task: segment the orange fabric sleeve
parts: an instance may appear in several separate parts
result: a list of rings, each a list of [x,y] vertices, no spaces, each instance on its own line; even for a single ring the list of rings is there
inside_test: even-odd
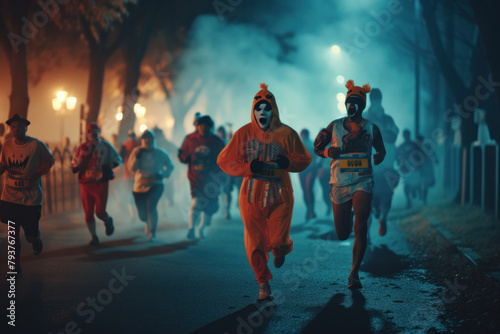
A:
[[[291,130],[289,137],[289,140],[285,144],[289,147],[286,147],[287,153],[287,158],[289,159],[290,163],[286,171],[293,172],[300,172],[306,169],[312,161],[312,158],[299,136],[294,130]]]
[[[219,154],[217,159],[217,163],[222,170],[228,175],[236,177],[241,177],[250,176],[253,174],[250,170],[250,163],[245,162],[244,157],[245,140],[243,135],[239,129],[233,136],[230,141]]]

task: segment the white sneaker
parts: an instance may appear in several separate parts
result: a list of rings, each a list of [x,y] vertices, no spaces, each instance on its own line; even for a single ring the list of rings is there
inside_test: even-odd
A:
[[[259,300],[265,299],[270,297],[273,298],[269,295],[271,295],[271,289],[269,283],[265,282],[267,283],[260,284],[259,295]]]

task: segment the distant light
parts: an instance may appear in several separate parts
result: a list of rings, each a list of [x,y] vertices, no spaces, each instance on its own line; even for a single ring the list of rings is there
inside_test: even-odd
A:
[[[121,121],[123,118],[123,113],[121,112],[117,112],[115,116],[117,121]]]
[[[74,110],[76,106],[77,100],[77,98],[75,97],[67,97],[66,102],[66,108],[69,110]]]
[[[53,100],[52,98],[52,106],[55,111],[60,111],[62,107],[62,103],[58,98],[54,98]]]
[[[146,112],[146,108],[140,105],[141,104],[136,104],[134,107],[134,111],[136,115],[138,118],[142,118],[144,117]]]
[[[142,106],[138,103],[134,104],[134,113],[135,113],[137,114],[141,107]]]
[[[60,91],[56,92],[56,94],[57,99],[61,102],[64,102],[66,99],[68,95],[68,92],[66,91]]]
[[[140,127],[140,131],[141,133],[148,129],[147,125],[143,124],[141,124]]]
[[[338,110],[343,114],[347,113],[346,112],[346,108],[344,103],[343,102],[339,102],[337,105]]]
[[[345,82],[345,78],[341,75],[338,75],[336,78],[337,82],[340,84],[344,83]]]
[[[338,93],[337,96],[337,100],[342,103],[346,102],[345,101],[345,95],[342,93]]]
[[[335,54],[340,54],[341,52],[341,50],[339,46],[337,45],[333,45],[331,48],[332,52]]]

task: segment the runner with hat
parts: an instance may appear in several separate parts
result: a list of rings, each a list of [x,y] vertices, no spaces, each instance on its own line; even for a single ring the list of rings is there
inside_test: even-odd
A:
[[[6,180],[0,202],[0,220],[9,226],[15,225],[14,244],[15,251],[14,268],[8,268],[12,272],[16,272],[18,277],[22,275],[22,270],[20,258],[21,253],[20,230],[22,226],[27,241],[32,244],[33,255],[37,255],[41,253],[43,246],[40,236],[39,225],[43,200],[43,193],[41,176],[49,172],[55,161],[53,155],[44,143],[35,138],[26,135],[27,127],[31,122],[17,114],[6,122],[10,127],[13,138],[5,142],[0,155],[0,175],[7,171]]]

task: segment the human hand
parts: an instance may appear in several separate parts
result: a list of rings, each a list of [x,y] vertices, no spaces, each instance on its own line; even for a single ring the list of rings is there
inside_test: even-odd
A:
[[[329,148],[328,149],[328,157],[329,157],[333,159],[338,159],[340,157],[341,149],[338,147],[331,147]]]
[[[259,162],[259,158],[255,159],[250,163],[250,168],[251,172],[255,174],[260,172],[263,170],[264,166],[264,162],[260,161]]]
[[[289,164],[289,160],[286,156],[279,154],[278,154],[275,160],[272,161],[275,162],[276,162],[281,169],[285,169],[288,168]]]

